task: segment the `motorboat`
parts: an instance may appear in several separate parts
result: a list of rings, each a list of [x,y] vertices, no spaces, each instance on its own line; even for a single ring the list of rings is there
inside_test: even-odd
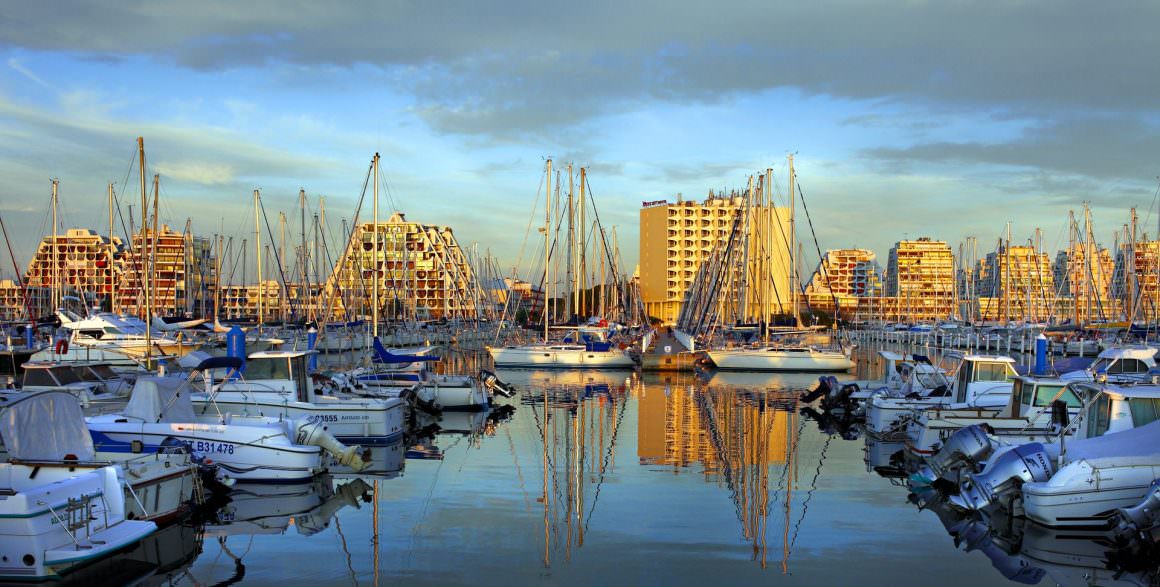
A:
[[[1144,382],[1149,376],[1149,371],[1157,366],[1155,356],[1160,349],[1146,346],[1115,346],[1102,351],[1087,369],[1065,372],[1060,377],[1067,381],[1092,381],[1098,378],[1104,380],[1112,382]]]
[[[860,406],[872,396],[897,397],[921,397],[929,395],[939,396],[945,394],[952,384],[943,369],[933,364],[927,356],[914,354],[901,354],[888,351],[878,351],[884,362],[884,376],[878,380],[838,381],[834,376],[823,376],[819,378],[819,385],[810,393],[802,394],[801,400],[808,403],[821,397],[821,406],[826,410],[842,409],[850,411]]]
[[[423,399],[430,402],[430,407],[440,411],[475,411],[486,410],[490,404],[490,394],[479,378],[471,376],[435,374],[426,366],[430,363],[439,361],[440,357],[433,355],[429,351],[412,354],[401,354],[385,348],[376,337],[372,344],[372,367],[353,370],[347,374],[360,384],[375,389],[384,386],[388,387],[413,386],[423,388],[414,390]]]
[[[234,480],[261,482],[300,482],[309,480],[324,469],[321,454],[323,449],[343,462],[358,467],[361,459],[359,447],[347,447],[336,440],[319,420],[285,418],[281,419],[227,413],[202,408],[200,414],[194,411],[188,379],[149,377],[138,379],[124,412],[88,417],[88,426],[96,449],[106,452],[130,453],[176,443],[184,444],[198,457],[209,458]]]
[[[79,463],[95,463],[95,453],[76,398],[67,393],[50,392],[27,395],[5,407],[0,415],[0,432],[10,458],[0,465],[0,578],[8,580],[43,580],[57,577],[80,566],[106,558],[139,542],[158,528],[153,521],[128,519],[125,503],[127,496],[119,465],[108,464],[80,467]],[[44,415],[56,423],[52,427],[32,427],[30,419]]]
[[[307,369],[307,359],[315,351],[264,351],[250,354],[243,366],[240,362],[234,367],[207,367],[197,370],[207,375],[202,390],[192,395],[191,400],[196,410],[201,413],[217,412],[239,416],[271,417],[289,420],[308,418],[324,425],[341,442],[363,445],[388,444],[402,438],[405,426],[407,403],[399,398],[381,398],[326,394],[317,389]],[[211,376],[214,369],[227,371],[223,378],[216,380]]]
[[[1062,379],[1030,376],[1012,377],[1013,385],[1007,405],[1001,409],[953,404],[942,405],[915,412],[906,423],[906,447],[909,454],[921,458],[934,454],[956,430],[975,424],[985,425],[992,436],[1010,443],[1049,442],[1061,432],[1052,422],[1052,404],[1057,401],[1063,401],[1070,419],[1078,416],[1084,402]]]
[[[903,416],[919,410],[953,404],[977,408],[998,408],[1008,404],[1013,384],[1013,378],[1018,374],[1014,367],[1015,362],[1011,357],[984,355],[966,355],[961,360],[953,376],[950,389],[939,388],[902,397],[894,397],[884,393],[872,395],[866,402],[864,408],[867,433],[881,437],[892,436],[902,440],[906,430],[899,424]]]
[[[1027,443],[996,450],[981,472],[964,477],[955,503],[971,509],[981,509],[996,505],[1010,509],[1021,509],[1028,518],[1048,526],[1106,526],[1111,522],[1117,509],[1136,505],[1145,497],[1153,481],[1160,477],[1160,385],[1122,385],[1074,384],[1077,392],[1090,397],[1082,416],[1070,424],[1075,428],[1075,439],[1053,444]]]
[[[178,339],[165,336],[147,336],[145,325],[138,320],[132,321],[108,312],[97,312],[82,318],[68,310],[62,309],[57,312],[62,327],[69,333],[68,343],[63,350],[75,349],[80,356],[80,351],[104,351],[133,360],[139,360],[147,355],[179,357],[195,349],[200,344],[191,344]],[[67,360],[83,360],[78,356],[67,356]],[[61,345],[56,345],[52,350],[59,353]],[[88,360],[103,361],[103,357]]]

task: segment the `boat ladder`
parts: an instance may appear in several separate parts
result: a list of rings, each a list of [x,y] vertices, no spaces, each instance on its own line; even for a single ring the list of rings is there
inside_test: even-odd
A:
[[[94,519],[93,512],[93,501],[96,496],[104,499],[103,494],[82,495],[78,498],[68,498],[66,504],[62,510],[58,511],[45,501],[38,502],[38,505],[46,506],[56,522],[68,535],[78,550],[83,549],[91,549],[94,544],[102,543],[98,541],[86,540],[83,544],[77,537],[76,531],[84,529],[86,536],[92,536],[91,523]],[[107,527],[107,506],[104,512]]]

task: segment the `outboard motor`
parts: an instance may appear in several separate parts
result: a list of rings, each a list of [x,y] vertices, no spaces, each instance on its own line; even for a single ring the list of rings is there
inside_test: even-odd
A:
[[[828,396],[832,388],[829,380],[834,378],[822,375],[818,379],[819,383],[811,392],[801,394],[799,398],[802,403],[810,403],[824,396]]]
[[[840,386],[836,378],[832,376],[828,376],[828,385],[830,389],[830,393],[823,399],[822,404],[824,408],[831,409],[848,407],[851,395],[860,389],[856,383],[850,383]]]
[[[1024,482],[1047,482],[1054,473],[1054,464],[1041,443],[1030,443],[1016,447],[993,460],[980,473],[967,475],[960,486],[960,495],[950,497],[949,501],[953,504],[966,509],[981,510],[1004,499],[1018,494]]]
[[[1153,542],[1158,538],[1156,530],[1160,530],[1160,478],[1153,481],[1141,503],[1133,507],[1118,509],[1116,513],[1119,519],[1116,529],[1116,534],[1128,539],[1135,537],[1140,537]]]
[[[953,536],[956,546],[962,545],[966,552],[977,550],[989,558],[994,568],[1006,578],[1019,583],[1033,585],[1040,583],[1047,573],[1044,569],[1031,566],[1021,557],[1004,549],[998,544],[988,523],[982,520],[972,519],[961,522],[947,530]]]
[[[479,379],[482,385],[491,391],[507,398],[511,398],[515,395],[515,391],[514,387],[500,380],[496,374],[490,371],[485,370],[481,370],[479,374]]]
[[[295,444],[318,446],[336,458],[340,464],[349,466],[357,472],[366,468],[369,464],[363,457],[361,448],[357,446],[346,446],[329,433],[323,423],[315,417],[295,419],[287,423]]]
[[[935,477],[946,477],[946,473],[957,467],[966,466],[971,468],[970,473],[976,472],[975,465],[992,454],[997,445],[990,435],[994,430],[986,424],[974,424],[960,429],[949,436],[939,451],[930,457],[927,462]]]

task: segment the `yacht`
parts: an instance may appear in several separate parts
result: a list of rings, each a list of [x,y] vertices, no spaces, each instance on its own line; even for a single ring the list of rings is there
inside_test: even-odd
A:
[[[1062,379],[1069,381],[1092,381],[1098,378],[1113,382],[1141,382],[1147,380],[1149,371],[1157,366],[1156,356],[1158,349],[1151,347],[1137,347],[1118,346],[1109,348],[1099,353],[1095,361],[1086,369],[1068,372],[1061,375]]]
[[[636,361],[626,349],[621,349],[608,342],[595,341],[582,344],[567,342],[554,343],[550,342],[487,348],[497,368],[538,368],[632,369],[636,366]]]
[[[743,348],[708,350],[707,354],[718,369],[729,370],[812,372],[845,372],[853,368],[854,363],[850,356],[851,350],[838,351],[821,349],[811,346],[796,346],[768,345],[755,348]]]

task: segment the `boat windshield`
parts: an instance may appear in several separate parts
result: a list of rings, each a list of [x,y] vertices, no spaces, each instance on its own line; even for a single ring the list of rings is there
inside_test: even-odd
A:
[[[245,378],[249,380],[287,380],[291,378],[290,367],[290,361],[284,357],[270,358],[265,358],[249,359],[246,363],[244,371]]]
[[[948,382],[945,376],[939,372],[924,372],[920,371],[915,374],[915,378],[922,387],[928,389],[933,389],[941,385],[947,385]]]
[[[1042,407],[1049,406],[1055,400],[1062,400],[1070,408],[1082,407],[1082,403],[1072,390],[1064,388],[1064,384],[1028,384],[1020,380],[1015,384],[1019,390],[1021,404],[1033,407]]]
[[[1130,407],[1134,427],[1139,427],[1160,419],[1160,398],[1129,398],[1128,403]]]
[[[1011,377],[1016,374],[1007,362],[1000,362],[988,363],[980,362],[975,365],[973,381],[1009,381]]]
[[[1110,424],[1111,416],[1111,403],[1110,399],[1106,394],[1100,393],[1097,397],[1092,405],[1088,408],[1088,424],[1087,437],[1091,438],[1103,435],[1107,430]]]

